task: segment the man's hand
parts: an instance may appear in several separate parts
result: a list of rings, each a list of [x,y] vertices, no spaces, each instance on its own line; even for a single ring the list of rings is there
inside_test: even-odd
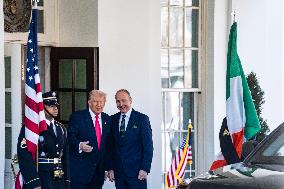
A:
[[[108,172],[107,176],[112,183],[115,179],[114,175],[114,171],[112,170],[108,171]]]
[[[147,172],[143,170],[140,170],[139,172],[138,179],[141,180],[146,180],[147,178]]]
[[[80,142],[80,150],[84,151],[82,152],[87,152],[87,153],[92,151],[93,149],[93,147],[88,145],[89,143],[89,141],[84,141],[86,142]]]
[[[33,188],[36,189],[41,189],[40,185],[39,187]]]

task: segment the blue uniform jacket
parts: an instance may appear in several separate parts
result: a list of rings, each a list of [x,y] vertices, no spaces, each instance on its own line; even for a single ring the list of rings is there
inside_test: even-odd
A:
[[[39,134],[38,151],[38,157],[43,158],[61,158],[62,164],[38,164],[38,173],[37,170],[37,163],[33,160],[32,155],[27,149],[26,145],[25,136],[25,126],[22,126],[19,136],[18,140],[17,149],[19,163],[19,167],[23,176],[25,182],[24,187],[26,189],[32,189],[39,186],[46,188],[50,187],[55,188],[60,188],[64,189],[69,188],[69,168],[67,136],[67,132],[63,125],[56,121],[54,123],[56,127],[57,137],[55,135],[52,128],[48,126],[47,130],[42,132]],[[66,182],[64,187],[58,182],[54,183],[52,177],[53,173],[53,169],[59,165],[64,171],[64,178],[62,179],[62,183]],[[60,187],[58,185],[59,183]]]
[[[143,170],[149,173],[150,171],[153,154],[153,150],[152,131],[150,123],[148,116],[132,109],[132,110],[126,130],[125,137],[121,138],[119,132],[119,120],[121,113],[117,113],[111,116],[112,122],[113,143],[111,147],[112,147],[113,166],[115,174],[115,176],[118,176],[124,172],[128,177],[138,177],[139,170]]]

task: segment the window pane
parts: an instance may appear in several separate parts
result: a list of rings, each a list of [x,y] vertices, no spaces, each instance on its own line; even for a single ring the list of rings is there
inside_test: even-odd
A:
[[[5,57],[5,88],[11,88],[11,57]]]
[[[40,77],[41,87],[43,89],[45,89],[45,77],[46,73],[45,72],[45,47],[38,47],[38,64]]]
[[[163,150],[162,155],[163,153],[162,158],[163,162],[165,162],[164,167],[164,171],[170,170],[169,169],[171,164],[174,157],[176,153],[176,150],[179,146],[179,142],[180,138],[179,136],[179,132],[165,132],[164,135],[163,139],[164,141],[162,149]]]
[[[164,111],[165,119],[165,128],[168,130],[175,130],[175,131],[179,130],[180,120],[180,111],[179,106],[180,102],[179,97],[179,92],[165,92],[165,113]]]
[[[182,6],[183,4],[183,0],[170,0],[170,5],[177,5]]]
[[[59,88],[72,88],[72,70],[73,60],[71,59],[62,59],[60,60],[59,61]]]
[[[166,110],[166,103],[165,105],[166,99],[165,101],[166,97],[166,93],[164,92],[161,93],[162,99],[162,116],[163,114],[162,118],[162,122],[161,129],[162,131],[166,130],[166,120],[165,122],[166,116],[165,117]]]
[[[184,78],[185,88],[198,88],[198,51],[196,50],[192,50],[186,49],[185,52],[185,59],[184,74]]]
[[[44,4],[44,0],[39,0],[38,4],[36,5],[40,6],[43,6]]]
[[[38,20],[37,27],[38,33],[44,33],[44,11],[42,10],[38,10]]]
[[[181,49],[171,49],[170,52],[170,88],[184,88],[184,73],[183,56],[183,50]]]
[[[12,155],[11,154],[11,150],[12,138],[11,127],[5,127],[5,159],[11,159]]]
[[[190,119],[192,123],[194,120],[194,94],[192,93],[187,93],[183,92],[185,93],[181,93],[181,116],[181,121],[183,126],[183,130],[187,130],[188,122],[189,124],[189,119]]]
[[[160,0],[160,5],[164,6],[167,5],[168,5],[168,0]]]
[[[9,92],[5,92],[5,121],[6,123],[10,123],[11,125],[11,118],[12,114],[11,107],[11,93]]]
[[[162,7],[161,10],[161,46],[163,47],[167,47],[168,45],[168,7]]]
[[[189,171],[186,171],[184,177],[184,179],[190,178],[190,174]],[[191,173],[191,178],[195,176],[195,172],[193,170]],[[190,169],[185,169],[188,170]]]
[[[171,7],[170,10],[170,23],[169,27],[170,45],[172,47],[182,47],[183,45],[183,8],[173,7]]]
[[[75,88],[80,89],[86,89],[86,82],[87,84],[86,80],[87,76],[86,69],[86,60],[84,59],[76,59],[75,62],[76,69],[75,73],[76,71],[75,79],[76,77],[75,82],[76,82],[75,84]]]
[[[162,88],[168,88],[169,86],[169,68],[168,53],[168,49],[161,49],[161,76],[162,84]]]
[[[197,6],[198,8],[199,4],[199,0],[185,0],[185,6]]]
[[[72,93],[70,92],[59,92],[59,98],[60,110],[59,108],[60,115],[60,119],[64,121],[68,121],[69,119],[70,114],[71,116],[72,110]]]
[[[187,8],[185,8],[185,46],[190,47],[198,47],[198,32],[199,14],[198,16],[199,11],[195,9]]]
[[[85,92],[75,92],[75,111],[80,110],[87,108],[87,93]]]

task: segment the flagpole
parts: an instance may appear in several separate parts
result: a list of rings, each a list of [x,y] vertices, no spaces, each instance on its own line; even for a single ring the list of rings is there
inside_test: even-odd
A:
[[[39,165],[38,160],[39,154],[38,147],[37,145],[36,154],[36,160],[35,158],[36,164],[36,169],[38,173],[39,170]],[[37,2],[38,4],[39,0],[33,0],[34,2],[34,4],[33,9],[37,9]],[[36,20],[35,23],[37,23]],[[36,25],[35,27],[37,27]],[[37,35],[36,33],[35,35]]]
[[[189,173],[190,175],[189,176],[190,176],[190,179],[192,177],[192,164],[190,164],[190,169],[189,169]],[[189,127],[188,130],[190,129],[190,125],[192,125],[191,119],[188,120],[188,125],[189,125]],[[189,132],[189,131],[188,131]]]

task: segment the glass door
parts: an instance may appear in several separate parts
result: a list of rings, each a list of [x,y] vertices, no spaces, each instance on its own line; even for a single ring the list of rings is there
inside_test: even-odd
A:
[[[59,48],[51,48],[51,89],[57,91],[60,105],[60,113],[58,119],[62,124],[67,124],[70,116],[72,112],[79,110],[87,108],[88,92],[94,89],[98,89],[98,48],[61,47]]]

